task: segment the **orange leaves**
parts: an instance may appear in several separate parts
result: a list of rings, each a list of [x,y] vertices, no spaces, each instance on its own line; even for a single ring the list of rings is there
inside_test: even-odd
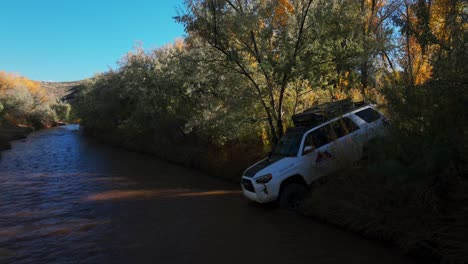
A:
[[[274,16],[273,20],[275,24],[280,26],[284,26],[287,24],[288,20],[289,14],[294,12],[294,6],[288,1],[290,0],[278,0],[278,2],[275,8],[274,12]]]
[[[409,80],[416,85],[422,85],[433,76],[433,69],[434,63],[443,59],[445,55],[452,52],[452,48],[457,46],[455,41],[459,32],[463,31],[460,27],[462,24],[461,16],[456,15],[461,14],[462,6],[462,1],[439,0],[429,1],[405,1],[405,9],[402,14],[402,19],[406,28],[405,45],[405,56],[403,63],[407,69]]]
[[[366,21],[364,25],[365,29],[366,32],[371,31],[376,29],[380,23],[382,18],[379,16],[379,12],[384,8],[388,1],[386,0],[361,0],[361,6],[362,12],[364,16],[365,21]]]
[[[174,41],[174,45],[178,51],[181,51],[185,49],[185,43],[184,39],[180,38],[178,38]]]
[[[409,52],[412,59],[413,80],[415,85],[421,85],[425,83],[432,75],[432,66],[430,62],[428,54],[423,54],[421,45],[416,41],[415,37],[410,37],[409,46]]]
[[[0,70],[0,93],[3,93],[7,91],[17,89],[15,88],[23,87],[27,89],[31,95],[34,100],[34,105],[39,105],[45,103],[48,99],[47,93],[45,89],[40,85],[40,83],[18,75],[4,72]]]
[[[14,86],[13,83],[13,81],[14,79],[12,74],[9,74],[2,71],[0,71],[0,92],[3,92],[9,89]]]

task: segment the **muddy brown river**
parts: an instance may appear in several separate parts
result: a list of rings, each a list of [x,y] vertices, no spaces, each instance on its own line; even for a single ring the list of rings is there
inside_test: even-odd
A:
[[[255,205],[245,200],[239,191],[239,186],[206,176],[198,172],[160,161],[152,157],[105,146],[82,136],[76,124],[35,132],[25,140],[13,142],[12,149],[1,153],[0,168],[0,263],[344,263],[413,263],[397,250],[307,218],[293,215],[276,208]]]

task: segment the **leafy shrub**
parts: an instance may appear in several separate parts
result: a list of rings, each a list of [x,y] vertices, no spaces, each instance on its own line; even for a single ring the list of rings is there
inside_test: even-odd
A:
[[[55,113],[56,116],[59,121],[68,121],[70,117],[71,107],[71,105],[66,103],[59,103],[51,106],[51,108]]]
[[[26,120],[28,124],[37,129],[38,129],[46,127],[50,127],[54,125],[54,121],[56,120],[56,116],[54,111],[53,111],[49,108],[42,108],[37,110],[30,113],[26,116]]]
[[[328,182],[314,189],[309,199],[308,214],[371,236],[395,241],[407,252],[421,256],[438,258],[448,263],[465,263],[468,252],[465,239],[468,235],[468,196],[465,189],[468,185],[466,162],[466,138],[467,118],[464,109],[468,102],[465,84],[439,80],[429,82],[422,86],[411,87],[396,83],[392,83],[392,89],[385,91],[387,100],[386,111],[392,121],[393,130],[390,136],[384,140],[375,140],[366,146],[367,158],[357,166],[331,176]]]
[[[50,107],[51,101],[46,92],[39,84],[26,78],[6,73],[0,72],[0,82],[1,86],[0,95],[0,103],[2,106],[2,111],[0,111],[0,116],[3,123],[5,121],[11,124],[17,124],[30,125],[37,128],[51,125],[56,118],[55,113],[51,111]]]

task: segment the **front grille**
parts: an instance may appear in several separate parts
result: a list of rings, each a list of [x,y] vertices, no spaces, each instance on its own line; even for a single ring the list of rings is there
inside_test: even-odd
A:
[[[255,192],[253,185],[251,180],[247,179],[242,179],[242,184],[244,188],[248,191],[253,192]]]

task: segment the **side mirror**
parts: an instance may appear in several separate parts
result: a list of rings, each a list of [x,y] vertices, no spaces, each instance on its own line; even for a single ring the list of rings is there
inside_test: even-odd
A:
[[[314,147],[312,146],[307,146],[305,147],[304,148],[303,155],[307,154],[314,151]]]

